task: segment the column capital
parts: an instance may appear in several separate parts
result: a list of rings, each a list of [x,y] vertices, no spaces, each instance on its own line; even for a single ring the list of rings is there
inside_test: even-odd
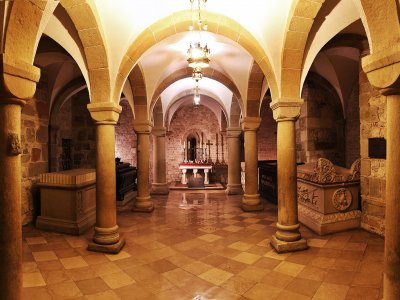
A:
[[[373,53],[362,58],[362,66],[363,70],[367,75],[369,82],[376,88],[381,90],[382,94],[387,95],[397,94],[400,88],[400,43],[398,43],[385,48],[378,52]]]
[[[122,107],[118,104],[111,102],[99,102],[97,103],[89,103],[87,106],[92,118],[96,121],[96,124],[116,124],[118,120],[120,114],[122,110]]]
[[[276,99],[271,102],[270,106],[273,111],[273,116],[274,118],[277,122],[282,121],[295,121],[300,115],[301,107],[304,102],[304,100],[300,98],[296,99],[285,98],[279,98],[281,99]]]
[[[135,121],[134,119],[133,123],[133,127],[135,132],[141,134],[150,134],[152,131],[153,125],[148,121]]]
[[[35,93],[36,89],[36,84],[40,78],[40,69],[24,61],[18,60],[12,57],[4,53],[0,55],[0,60],[2,72],[1,74],[2,78],[2,84],[3,88],[2,93],[4,98],[9,98],[28,99],[33,97]]]
[[[242,131],[243,130],[239,127],[231,127],[226,129],[227,134],[227,138],[237,138],[241,135]]]
[[[261,118],[259,117],[244,117],[241,121],[241,126],[243,131],[257,131],[261,123]]]
[[[153,127],[151,131],[151,132],[154,136],[161,137],[165,137],[166,133],[166,127]]]

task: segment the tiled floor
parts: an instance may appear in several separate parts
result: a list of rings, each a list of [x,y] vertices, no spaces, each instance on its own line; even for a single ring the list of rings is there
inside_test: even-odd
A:
[[[118,224],[127,244],[117,256],[86,251],[86,246],[92,235],[91,230],[83,236],[78,237],[40,231],[30,226],[24,228],[23,299],[35,300],[71,298],[78,299],[271,299],[378,299],[382,296],[383,239],[362,230],[357,230],[320,237],[302,227],[302,233],[311,248],[305,251],[287,254],[278,254],[269,246],[269,240],[276,229],[277,207],[267,203],[263,212],[245,213],[239,208],[241,196],[227,196],[221,191],[196,191],[186,192],[172,191],[169,196],[154,198],[156,208],[152,214],[132,213],[128,208],[118,213]]]

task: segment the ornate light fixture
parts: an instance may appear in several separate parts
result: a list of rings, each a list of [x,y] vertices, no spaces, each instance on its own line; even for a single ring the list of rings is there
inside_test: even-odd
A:
[[[192,75],[192,79],[197,83],[202,79],[203,75],[202,69],[199,67],[197,67],[193,69]]]
[[[196,84],[195,90],[194,88],[194,93],[193,104],[195,108],[198,108],[200,105],[200,95],[198,86]]]
[[[206,4],[207,0],[197,0],[197,14],[195,13],[194,4],[194,0],[190,0],[192,13],[192,25],[188,27],[191,32],[195,29],[195,23],[196,23],[199,34],[199,40],[193,43],[191,43],[187,52],[187,60],[189,64],[189,67],[196,68],[205,68],[209,66],[210,59],[209,58],[210,54],[210,50],[207,45],[207,42],[203,47],[200,41],[200,35],[201,31],[207,31],[207,24],[202,20],[201,11],[201,2],[203,3],[204,9]],[[195,20],[195,15],[197,15],[197,23]]]

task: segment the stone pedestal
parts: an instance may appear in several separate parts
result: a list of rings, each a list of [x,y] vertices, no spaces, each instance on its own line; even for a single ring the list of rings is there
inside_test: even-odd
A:
[[[316,163],[309,163],[298,167],[297,172],[297,182],[298,190],[297,194],[299,214],[299,221],[317,233],[322,235],[360,227],[361,217],[361,211],[358,210],[359,196],[360,160],[355,161],[351,169],[347,169],[335,166],[328,160],[320,158]]]
[[[43,174],[40,177],[41,214],[37,219],[36,226],[40,229],[70,234],[78,235],[84,232],[95,224],[96,217],[95,213],[96,203],[96,174],[94,169],[79,169],[67,171]]]

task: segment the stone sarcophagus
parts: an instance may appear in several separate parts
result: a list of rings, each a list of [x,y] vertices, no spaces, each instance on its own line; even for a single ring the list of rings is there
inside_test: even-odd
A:
[[[359,206],[360,159],[356,160],[349,169],[333,165],[328,159],[321,158],[316,162],[302,165],[297,167],[297,192],[299,216],[299,221],[319,234],[322,235],[359,227],[361,219],[361,212]]]
[[[37,219],[36,226],[41,229],[58,232],[78,235],[84,232],[95,224],[96,218],[96,173],[94,169],[76,169],[66,171],[42,174],[41,173],[39,186],[40,188],[41,214]]]

